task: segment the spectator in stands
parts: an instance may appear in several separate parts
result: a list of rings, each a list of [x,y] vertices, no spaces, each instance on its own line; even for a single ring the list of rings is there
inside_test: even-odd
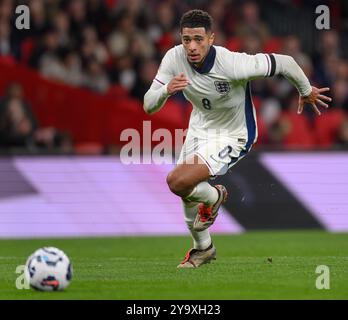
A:
[[[8,23],[11,19],[13,15],[14,9],[14,1],[12,0],[4,0],[0,1],[0,20],[7,21]]]
[[[348,81],[348,64],[346,60],[340,59],[339,63],[338,61],[336,77],[338,81],[339,80]]]
[[[83,75],[81,69],[81,63],[79,55],[74,51],[68,48],[64,49],[62,47],[57,53],[57,55],[53,56],[45,56],[41,59],[40,68],[42,74],[48,78],[49,78],[67,83],[71,85],[81,86],[83,82]]]
[[[87,23],[87,11],[86,4],[87,6],[87,1],[83,0],[73,0],[68,2],[67,8],[70,18],[70,34],[73,35],[78,38],[81,38],[83,28]]]
[[[132,17],[135,24],[137,28],[143,30],[147,29],[149,22],[149,20],[153,18],[153,16],[157,10],[153,10],[152,5],[149,1],[139,0],[116,0],[117,4],[114,9],[116,16],[119,12],[124,11],[128,12]],[[163,1],[159,1],[156,5],[158,7]],[[93,1],[99,1],[95,0]]]
[[[48,27],[44,32],[42,37],[39,42],[32,54],[29,62],[32,67],[40,69],[42,64],[42,60],[48,60],[53,62],[51,63],[58,63],[59,59],[58,55],[58,51],[60,47],[59,44],[59,35],[56,29],[52,27]]]
[[[319,52],[321,56],[325,58],[326,57],[332,54],[333,54],[340,57],[342,54],[340,46],[339,34],[336,30],[330,29],[331,30],[326,30],[321,32],[320,34],[321,38],[319,42]]]
[[[48,24],[46,16],[45,5],[44,0],[30,0],[29,3],[30,14],[31,16],[30,27],[29,32],[31,36],[41,36],[43,32],[47,29],[48,25]]]
[[[337,137],[336,143],[339,147],[348,148],[348,117],[346,117],[339,127]]]
[[[0,56],[12,56],[18,59],[20,55],[19,42],[12,36],[11,32],[10,23],[8,20],[0,18]]]
[[[348,111],[348,81],[343,80],[339,80],[334,83],[334,84],[332,88],[332,95],[333,99],[332,104],[335,108],[339,108]]]
[[[250,34],[252,33],[245,35],[242,39],[242,46],[241,51],[252,55],[262,52],[262,41],[260,37],[256,34]]]
[[[91,25],[87,25],[87,26],[83,28],[82,32],[81,51],[81,56],[84,62],[94,58],[96,61],[104,66],[107,62],[109,57],[108,58],[108,53],[106,47],[99,39],[97,31],[95,27]]]
[[[259,114],[262,118],[266,127],[268,130],[266,131],[270,131],[275,122],[277,121],[280,116],[281,112],[281,105],[278,99],[272,97],[263,100],[260,109]]]
[[[153,56],[155,52],[153,44],[147,34],[141,30],[137,28],[135,21],[135,17],[131,13],[125,9],[118,13],[117,23],[115,30],[111,34],[108,39],[108,46],[112,56],[117,57],[121,57],[125,55],[131,56],[133,58],[149,58]]]
[[[208,5],[207,12],[208,10],[210,14],[215,22],[215,27],[218,27],[216,28],[221,29],[223,26],[224,19],[225,13],[226,0],[212,0]]]
[[[339,33],[335,30],[327,30],[320,33],[321,39],[320,37],[318,52],[314,58],[315,66],[315,77],[316,81],[321,83],[324,86],[331,86],[337,78],[338,74],[338,68],[340,60],[342,57],[342,53],[339,41]]]
[[[297,93],[291,93],[287,100],[287,108],[282,112],[277,120],[271,126],[269,134],[270,142],[274,145],[279,146],[281,145],[287,148],[309,149],[315,147],[315,141],[313,133],[309,122],[306,117],[299,117],[297,113],[298,103],[298,97]]]
[[[174,30],[176,17],[175,14],[175,9],[169,1],[164,1],[159,4],[155,14],[148,18],[147,34],[152,43],[156,45],[157,53],[158,57],[162,58],[166,51],[174,45],[177,34]]]
[[[263,46],[269,37],[269,31],[267,25],[261,21],[260,17],[259,8],[256,2],[250,1],[246,1],[248,2],[243,3],[241,9],[241,17],[236,27],[235,33],[238,37],[243,38],[250,35],[254,35],[260,38],[262,46]]]
[[[149,87],[151,86],[152,82],[156,75],[159,65],[156,60],[152,59],[147,59],[149,60],[144,60],[140,65],[140,69],[137,73],[137,78],[130,92],[132,96],[137,98],[140,100],[142,100]]]
[[[135,65],[133,57],[125,55],[118,57],[112,57],[112,67],[109,72],[109,77],[111,78],[112,82],[116,82],[120,84],[120,85],[127,90],[131,90],[136,80],[136,74]]]
[[[69,34],[70,26],[70,20],[68,14],[61,10],[54,15],[53,20],[53,25],[58,35],[58,40],[59,46],[71,46],[72,44],[71,38]]]
[[[109,32],[108,23],[108,10],[106,6],[107,1],[93,0],[88,0],[86,6],[87,14],[87,18],[88,24],[97,27],[98,32],[102,38]]]
[[[50,127],[44,128],[39,127],[38,123],[33,114],[29,105],[24,99],[21,85],[17,83],[12,83],[8,88],[5,97],[0,104],[0,146],[5,147],[21,147],[30,150],[37,148],[42,148],[48,150],[59,148],[63,151],[71,150],[71,145],[69,137],[67,135],[59,133],[56,129]]]
[[[91,58],[88,62],[87,65],[87,69],[82,83],[84,87],[100,93],[104,93],[109,89],[110,85],[110,83],[106,73],[101,63],[95,58]]]
[[[11,84],[8,89],[6,95],[0,106],[0,143],[4,146],[19,146],[24,147],[29,146],[32,142],[34,130],[37,128],[37,124],[28,104],[22,99],[22,88],[17,84]]]
[[[117,57],[123,56],[128,52],[130,45],[132,34],[136,33],[136,27],[134,22],[134,18],[128,11],[124,10],[119,13],[115,20],[116,22],[115,28],[113,32],[109,36],[107,40],[109,50],[112,56]]]
[[[160,3],[159,4],[156,16],[158,25],[160,29],[162,34],[173,31],[174,25],[176,23],[175,18],[175,9],[172,4],[168,1],[164,1]]]

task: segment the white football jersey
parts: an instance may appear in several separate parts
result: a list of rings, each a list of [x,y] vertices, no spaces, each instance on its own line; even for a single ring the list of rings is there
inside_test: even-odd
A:
[[[245,141],[245,145],[247,152],[257,138],[257,127],[255,111],[252,103],[249,85],[250,80],[260,77],[273,76],[276,68],[274,55],[262,54],[250,55],[243,53],[232,52],[221,46],[212,46],[199,70],[189,63],[183,45],[178,45],[169,50],[164,57],[154,81],[165,85],[175,76],[183,73],[191,83],[183,91],[184,97],[193,104],[189,127],[189,134],[199,138],[217,130],[225,133],[230,137],[237,138],[241,141]]]

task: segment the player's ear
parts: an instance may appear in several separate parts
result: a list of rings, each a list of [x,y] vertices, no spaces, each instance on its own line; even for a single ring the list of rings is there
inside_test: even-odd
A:
[[[209,45],[211,46],[213,44],[215,37],[215,33],[214,35],[213,31],[209,37]]]

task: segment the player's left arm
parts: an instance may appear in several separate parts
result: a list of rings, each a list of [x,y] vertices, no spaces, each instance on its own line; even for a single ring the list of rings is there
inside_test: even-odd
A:
[[[298,114],[302,113],[305,104],[310,104],[316,113],[319,115],[321,114],[318,108],[318,105],[328,108],[328,104],[325,102],[330,102],[331,98],[325,95],[324,92],[328,92],[329,88],[317,88],[311,85],[308,79],[301,68],[291,56],[278,54],[265,54],[261,53],[254,55],[249,55],[244,53],[234,54],[234,79],[241,79],[250,80],[262,77],[271,77],[280,74],[287,78],[297,89],[300,96],[299,101]]]
[[[328,109],[329,105],[325,102],[330,102],[332,99],[323,93],[331,90],[327,87],[323,88],[318,88],[311,85],[308,79],[301,68],[291,56],[276,54],[271,54],[274,58],[275,66],[275,74],[280,74],[287,78],[297,89],[300,95],[299,99],[298,114],[301,114],[303,110],[305,104],[310,104],[317,115],[321,115],[318,105]]]

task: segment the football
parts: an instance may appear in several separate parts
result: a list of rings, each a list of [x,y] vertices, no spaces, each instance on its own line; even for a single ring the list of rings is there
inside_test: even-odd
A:
[[[72,265],[67,255],[62,251],[54,247],[44,247],[35,251],[27,260],[25,270],[25,277],[32,288],[41,291],[61,291],[68,287],[72,278]]]

